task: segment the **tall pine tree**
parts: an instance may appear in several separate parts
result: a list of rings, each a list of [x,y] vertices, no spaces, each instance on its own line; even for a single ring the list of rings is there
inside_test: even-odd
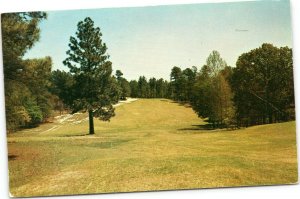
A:
[[[94,126],[93,117],[96,117],[104,121],[108,121],[115,115],[113,106],[112,105],[118,101],[119,97],[118,87],[115,80],[112,76],[112,63],[108,60],[110,56],[106,53],[107,49],[106,45],[101,38],[102,34],[99,27],[94,27],[94,21],[88,17],[83,20],[85,21],[80,21],[77,26],[78,29],[76,33],[76,37],[70,37],[69,49],[66,53],[68,57],[63,61],[64,65],[68,66],[74,78],[73,93],[73,102],[71,106],[73,113],[80,111],[88,111],[89,115],[89,134],[94,134]]]

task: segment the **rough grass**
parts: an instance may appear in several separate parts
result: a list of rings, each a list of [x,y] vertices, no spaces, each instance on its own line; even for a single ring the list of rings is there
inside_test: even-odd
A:
[[[125,104],[116,108],[116,116],[109,122],[95,121],[95,128],[96,134],[92,136],[87,135],[88,125],[87,120],[77,124],[71,123],[60,124],[56,122],[43,125],[37,128],[25,130],[8,135],[10,191],[13,196],[37,196],[119,192],[176,189],[185,189],[219,187],[282,184],[289,184],[298,182],[297,164],[295,122],[290,122],[258,126],[233,131],[219,130],[205,130],[205,122],[197,117],[191,109],[168,100],[160,99],[141,99],[130,104]],[[74,116],[78,121],[88,117],[84,114]],[[55,126],[55,130],[48,130]]]

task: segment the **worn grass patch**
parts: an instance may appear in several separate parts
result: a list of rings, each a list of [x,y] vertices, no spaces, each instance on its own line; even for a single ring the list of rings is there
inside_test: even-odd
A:
[[[282,184],[290,184],[298,181],[297,164],[295,122],[282,123],[258,126],[232,131],[207,129],[205,122],[197,117],[191,108],[163,99],[140,99],[134,102],[117,107],[115,117],[109,122],[95,121],[95,135],[87,135],[88,125],[85,114],[77,114],[67,123],[49,123],[35,128],[21,131],[8,136],[10,191],[13,196],[37,196],[138,191],[219,187]]]

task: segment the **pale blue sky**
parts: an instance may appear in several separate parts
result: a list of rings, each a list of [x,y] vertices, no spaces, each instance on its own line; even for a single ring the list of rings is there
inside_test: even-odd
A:
[[[74,36],[77,28],[77,23],[87,17],[91,17],[94,21],[96,26],[99,26],[103,35],[103,41],[107,44],[109,57],[113,64],[113,70],[120,69],[129,80],[135,79],[144,74],[147,78],[152,77],[169,79],[170,70],[174,65],[183,68],[194,66],[200,67],[205,64],[207,58],[211,51],[217,50],[230,66],[234,66],[239,55],[250,50],[258,47],[263,43],[272,43],[277,46],[287,46],[292,47],[292,36],[289,1],[285,0],[273,1],[264,1],[201,4],[124,8],[60,11],[54,11],[48,12],[48,19],[40,23],[41,33],[40,41],[26,54],[26,58],[31,58],[51,56],[53,60],[53,69],[69,70],[62,63],[66,56],[70,36]]]

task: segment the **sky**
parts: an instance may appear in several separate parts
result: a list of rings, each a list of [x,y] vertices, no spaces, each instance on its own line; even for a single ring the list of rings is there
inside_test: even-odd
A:
[[[258,1],[223,3],[214,3],[158,6],[126,8],[111,8],[80,10],[58,11],[49,11],[47,20],[42,21],[39,26],[41,30],[40,39],[33,48],[28,51],[24,58],[35,58],[51,56],[53,63],[53,69],[68,70],[62,63],[66,56],[70,36],[74,36],[77,29],[77,23],[86,17],[90,17],[101,30],[103,40],[106,44],[114,72],[118,69],[124,73],[124,77],[130,80],[137,79],[141,76],[169,79],[171,68],[177,66],[184,68],[195,66],[199,69],[206,63],[206,59],[213,50],[217,50],[228,65],[235,67],[235,63],[240,55],[260,46],[264,43],[271,43],[278,47],[285,46],[292,47],[292,35],[290,9],[289,0],[266,0]]]

